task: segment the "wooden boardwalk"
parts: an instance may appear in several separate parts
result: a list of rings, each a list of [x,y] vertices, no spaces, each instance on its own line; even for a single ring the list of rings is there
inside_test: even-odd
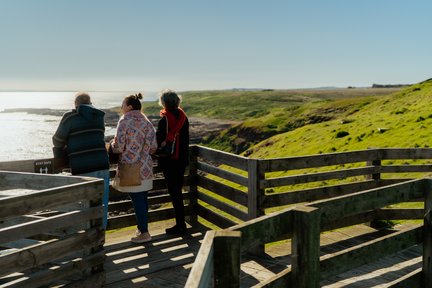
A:
[[[180,237],[165,235],[162,228],[152,232],[154,236],[152,242],[139,245],[131,243],[129,239],[133,231],[108,233],[105,248],[107,257],[105,262],[106,278],[106,287],[184,287],[188,276],[203,239],[205,231],[190,229],[188,234]],[[321,282],[321,287],[388,287],[397,279],[421,268],[421,246],[414,246],[378,261],[341,274]],[[276,275],[290,266],[291,241],[282,241],[275,244],[267,246],[264,255],[243,255],[241,267],[241,287],[258,287],[271,277]],[[390,230],[376,230],[365,225],[358,225],[347,228],[321,234],[321,256],[339,252],[407,228],[407,226],[400,226]]]

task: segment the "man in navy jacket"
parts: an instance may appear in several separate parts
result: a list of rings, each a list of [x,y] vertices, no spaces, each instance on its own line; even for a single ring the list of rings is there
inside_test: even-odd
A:
[[[104,112],[94,107],[91,102],[90,96],[86,93],[77,93],[75,100],[75,109],[64,114],[56,132],[53,137],[53,148],[54,158],[63,158],[67,156],[72,175],[87,176],[102,178],[105,180],[104,203],[105,210],[104,223],[104,228],[106,228],[107,220],[107,210],[109,194],[109,161],[107,152],[105,146],[105,134]]]

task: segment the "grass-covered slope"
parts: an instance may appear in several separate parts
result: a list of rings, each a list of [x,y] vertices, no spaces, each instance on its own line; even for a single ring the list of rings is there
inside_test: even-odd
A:
[[[213,134],[204,139],[203,144],[221,150],[239,153],[257,143],[274,135],[294,130],[305,125],[331,120],[343,113],[348,113],[375,100],[376,97],[388,94],[401,89],[382,89],[361,88],[351,89],[321,89],[238,91],[233,90],[219,91],[202,91],[182,92],[183,100],[182,107],[190,116],[194,116],[221,119],[238,120],[243,122],[217,135]],[[149,115],[158,115],[160,109],[155,101],[150,103],[144,103],[144,112]]]
[[[278,157],[284,157],[296,155],[306,155],[364,149],[371,147],[432,147],[432,79],[413,85],[387,96],[352,99],[337,100],[314,107],[305,108],[309,114],[312,110],[325,112],[321,116],[331,115],[331,111],[335,111],[339,109],[339,113],[334,114],[334,119],[325,122],[308,124],[292,131],[280,134],[267,139],[250,149],[247,153],[257,158]]]

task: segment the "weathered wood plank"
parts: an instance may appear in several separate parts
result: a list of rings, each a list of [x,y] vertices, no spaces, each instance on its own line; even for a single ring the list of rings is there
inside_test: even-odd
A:
[[[89,179],[94,179],[89,177],[71,176],[60,175],[44,174],[21,172],[1,171],[0,176],[0,182],[3,188],[5,185],[17,188],[39,190],[43,190],[49,188],[81,183]]]
[[[222,178],[241,185],[246,186],[247,186],[248,182],[248,178],[244,176],[227,171],[204,163],[199,162],[197,165],[197,169],[198,169],[202,171]]]
[[[218,200],[204,193],[200,192],[198,192],[198,199],[203,201],[227,213],[232,215],[237,218],[241,220],[246,221],[248,220],[248,214],[239,209],[235,207],[224,202]]]
[[[423,219],[424,217],[424,209],[418,208],[419,209],[413,208],[383,208],[381,209],[377,209],[376,212],[376,219],[379,220],[404,220],[419,219]]]
[[[213,257],[214,265],[214,287],[219,287],[223,288],[228,287],[240,287],[240,254],[241,233],[238,231],[216,231],[214,238],[214,254],[218,257]]]
[[[221,164],[225,164],[245,171],[247,170],[247,164],[248,158],[225,152],[206,147],[200,146],[196,146],[198,147],[197,154],[198,157],[206,159],[206,161],[216,162]]]
[[[99,272],[88,277],[80,280],[81,281],[75,281],[63,287],[67,288],[85,288],[104,287],[105,285],[105,275],[103,272]]]
[[[50,209],[71,203],[74,203],[85,200],[96,200],[101,198],[103,193],[103,180],[99,179],[86,182],[73,184],[44,190],[27,195],[16,197],[8,197],[0,199],[0,219],[28,214],[42,210]]]
[[[104,263],[105,259],[105,255],[103,251],[101,251],[96,254],[94,254],[87,256],[82,259],[75,259],[66,263],[57,263],[54,265],[59,266],[54,269],[45,269],[29,275],[20,281],[13,284],[9,283],[7,287],[31,288],[45,286],[56,282],[61,280],[65,281],[72,276],[79,277],[83,277],[82,272],[93,267]],[[103,286],[96,283],[95,282],[93,287],[101,287]]]
[[[292,262],[291,266],[292,276],[292,283],[287,283],[287,287],[290,284],[295,287],[319,287],[320,277],[320,270],[319,257],[320,253],[319,249],[320,245],[320,216],[319,209],[306,206],[300,206],[293,209],[293,227],[292,250]]]
[[[211,191],[215,193],[233,201],[240,204],[240,205],[247,206],[248,201],[248,197],[247,193],[244,192],[211,179],[205,177],[199,176],[198,177],[198,183],[197,181],[198,186]]]
[[[428,165],[424,164],[422,165],[401,165],[381,166],[381,173],[416,173],[421,172],[425,173],[430,172],[432,171],[432,165]]]
[[[242,236],[241,249],[243,253],[253,247],[257,247],[258,245],[275,241],[281,235],[285,235],[292,232],[293,214],[292,209],[284,209],[284,210],[272,213],[247,222],[230,227],[226,230],[233,231],[240,231]]]
[[[388,287],[397,288],[418,287],[422,287],[421,280],[422,271],[421,268],[419,268],[409,273],[390,283]]]
[[[103,231],[96,229],[88,230],[84,233],[75,234],[69,237],[63,239],[53,240],[30,247],[18,250],[19,251],[2,256],[0,263],[0,277],[15,272],[19,272],[45,264],[81,250],[90,248],[103,244],[105,237]]]
[[[363,212],[387,206],[395,203],[404,202],[410,199],[421,197],[423,189],[424,181],[420,179],[392,185],[373,189],[366,191],[354,193],[348,195],[332,198],[328,200],[322,200],[310,203],[310,205],[321,209],[322,216],[321,221],[322,227],[327,225],[338,219]]]
[[[339,170],[327,172],[321,172],[308,174],[280,177],[264,179],[260,180],[260,188],[270,188],[274,187],[292,185],[313,182],[328,180],[333,179],[344,179],[350,177],[372,174],[380,172],[380,167],[370,166],[372,167],[355,168]]]
[[[352,193],[371,189],[384,186],[380,181],[376,181],[371,180],[367,181],[364,181],[352,183],[319,187],[293,191],[276,193],[266,194],[264,199],[263,206],[265,208],[275,207],[280,206],[297,203],[301,203],[336,197]]]
[[[370,222],[375,219],[377,219],[377,214],[376,210],[370,210],[368,211],[362,212],[357,214],[344,217],[335,220],[322,225],[321,227],[321,231],[327,231],[345,227]]]
[[[386,148],[384,149],[380,149],[381,151],[382,159],[432,159],[432,149],[428,148]]]
[[[190,146],[189,153],[189,157],[190,161],[189,166],[189,191],[190,195],[189,200],[189,223],[194,226],[198,223],[198,215],[197,211],[198,207],[198,186],[197,182],[198,178],[198,166],[197,168],[198,160],[198,146]]]
[[[102,218],[103,214],[103,207],[100,206],[82,211],[73,211],[62,214],[23,223],[3,228],[0,229],[0,243],[4,243],[24,238],[38,234],[42,234],[56,229],[73,226],[97,218]]]
[[[432,179],[427,179],[424,187],[425,201],[424,227],[423,238],[423,252],[422,279],[424,287],[431,288],[432,286]]]
[[[312,168],[344,164],[370,161],[378,159],[381,159],[381,149],[372,149],[368,150],[364,150],[336,153],[331,153],[318,155],[302,156],[282,158],[264,159],[260,160],[261,162],[262,172],[271,172]]]
[[[261,204],[263,200],[264,196],[264,189],[260,187],[260,179],[264,179],[265,177],[264,173],[259,173],[259,161],[255,159],[249,159],[248,164],[248,218],[253,219],[261,216],[265,214],[264,210]]]
[[[202,206],[203,205],[199,205],[198,208],[198,216],[199,216],[214,224],[219,227],[224,229],[225,228],[230,227],[236,224],[233,220],[229,219],[228,218],[221,215],[212,210]]]
[[[207,231],[193,265],[185,286],[189,288],[204,287],[211,287],[213,283],[212,284],[212,280],[214,265],[214,248],[213,243],[216,231]]]
[[[422,227],[415,227],[405,231],[400,231],[371,241],[361,245],[352,247],[329,255],[321,256],[320,261],[321,279],[324,280],[359,266],[386,256],[413,245],[421,242],[422,232]]]

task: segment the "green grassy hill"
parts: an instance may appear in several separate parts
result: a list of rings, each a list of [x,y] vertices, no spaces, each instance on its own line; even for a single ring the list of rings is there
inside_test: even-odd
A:
[[[381,88],[375,89],[369,88],[341,89],[333,89],[270,90],[242,91],[229,90],[223,91],[201,91],[183,92],[183,101],[182,106],[188,115],[202,117],[233,120],[239,120],[243,122],[217,135],[210,135],[204,139],[203,144],[220,150],[241,153],[251,146],[274,135],[293,130],[306,125],[332,120],[343,114],[348,114],[374,101],[378,98],[396,91],[400,91],[400,88]],[[147,102],[143,104],[146,115],[158,115],[160,108],[156,102]]]
[[[304,107],[305,115],[332,115],[333,119],[324,122],[307,124],[292,131],[276,135],[265,140],[250,149],[247,154],[257,158],[278,157],[285,157],[295,155],[306,155],[364,149],[371,147],[430,147],[432,143],[432,79],[413,85],[387,96],[377,97],[363,97],[355,99],[349,98],[317,105],[309,104]],[[338,113],[330,114],[338,110]],[[325,112],[322,114],[317,111]]]

